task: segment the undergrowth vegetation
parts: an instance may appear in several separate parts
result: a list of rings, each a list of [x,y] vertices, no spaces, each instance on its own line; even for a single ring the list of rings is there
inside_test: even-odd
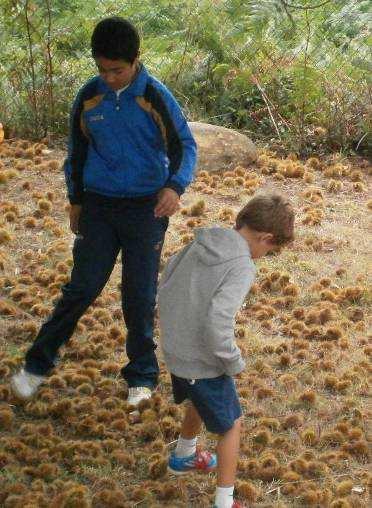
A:
[[[334,150],[367,150],[371,142],[371,73],[368,36],[369,4],[367,0],[308,1],[260,0],[186,0],[182,2],[152,1],[105,2],[74,0],[29,2],[0,0],[0,29],[2,86],[0,90],[0,121],[5,125],[7,135],[37,136],[66,134],[71,101],[83,82],[96,73],[89,49],[90,35],[95,24],[105,16],[118,15],[128,17],[139,27],[143,40],[141,58],[151,71],[168,85],[184,107],[190,119],[238,128],[257,140],[288,146],[303,153]]]

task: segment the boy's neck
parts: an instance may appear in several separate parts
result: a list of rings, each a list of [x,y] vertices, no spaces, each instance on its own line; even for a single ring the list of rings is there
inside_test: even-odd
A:
[[[253,232],[252,232],[247,228],[243,227],[245,228],[237,229],[235,229],[236,231],[247,243],[250,251],[252,252],[252,248],[254,245],[254,239]]]
[[[237,233],[246,241],[249,248],[250,254],[252,259],[256,259],[266,254],[266,248],[263,248],[261,237],[262,234],[255,231],[246,226],[239,229],[236,229]]]

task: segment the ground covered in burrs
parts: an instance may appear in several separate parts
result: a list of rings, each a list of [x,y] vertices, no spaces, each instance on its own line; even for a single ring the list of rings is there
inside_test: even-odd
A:
[[[371,166],[362,158],[343,158],[338,154],[299,161],[293,153],[283,156],[261,149],[258,161],[247,169],[238,166],[214,173],[201,171],[182,199],[182,209],[171,219],[161,263],[193,239],[193,229],[214,224],[232,228],[237,210],[254,194],[274,189],[288,196],[296,208],[296,240],[289,248],[258,261],[258,278],[236,319],[236,339],[248,363],[245,372],[238,376],[237,385],[244,414],[244,423],[236,489],[237,497],[252,507],[368,507],[371,484],[367,423],[371,413],[367,406],[372,349],[368,323],[371,295],[368,289],[369,246],[368,229],[372,206],[368,193]],[[118,372],[125,361],[125,331],[120,302],[120,258],[105,290],[81,319],[70,343],[64,348],[59,366],[33,400],[23,403],[14,399],[9,388],[10,377],[22,365],[24,354],[60,295],[60,287],[69,280],[73,236],[69,229],[62,163],[64,154],[41,143],[13,139],[0,144],[0,506],[7,508],[40,508],[209,507],[212,502],[216,475],[195,473],[178,478],[167,474],[167,456],[177,438],[183,410],[172,403],[170,378],[161,362],[160,386],[150,401],[142,404],[136,417],[126,403],[127,389]],[[199,441],[213,450],[215,439],[206,432]]]

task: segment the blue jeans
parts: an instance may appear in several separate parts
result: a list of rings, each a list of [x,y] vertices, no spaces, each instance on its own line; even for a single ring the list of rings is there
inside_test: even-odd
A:
[[[60,347],[70,339],[78,321],[85,311],[100,294],[112,273],[119,251],[122,250],[122,306],[124,318],[127,328],[126,350],[129,362],[121,371],[129,387],[142,386],[152,388],[157,385],[159,369],[155,353],[156,346],[153,339],[154,313],[159,263],[165,233],[168,226],[168,218],[154,218],[154,210],[157,200],[156,196],[134,199],[107,198],[97,194],[85,194],[79,224],[79,234],[76,238],[73,249],[73,267],[70,281],[62,289],[62,295],[49,319],[43,324],[34,343],[26,355],[26,371],[38,375],[46,375],[54,366]]]

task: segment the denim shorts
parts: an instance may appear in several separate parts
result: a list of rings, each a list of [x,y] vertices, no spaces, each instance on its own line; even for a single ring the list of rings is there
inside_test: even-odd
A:
[[[180,404],[186,399],[190,400],[196,409],[209,432],[222,435],[232,428],[235,422],[242,414],[240,405],[236,390],[234,381],[230,376],[224,375],[215,378],[201,379],[194,380],[181,378],[171,374],[173,393],[175,403]]]

